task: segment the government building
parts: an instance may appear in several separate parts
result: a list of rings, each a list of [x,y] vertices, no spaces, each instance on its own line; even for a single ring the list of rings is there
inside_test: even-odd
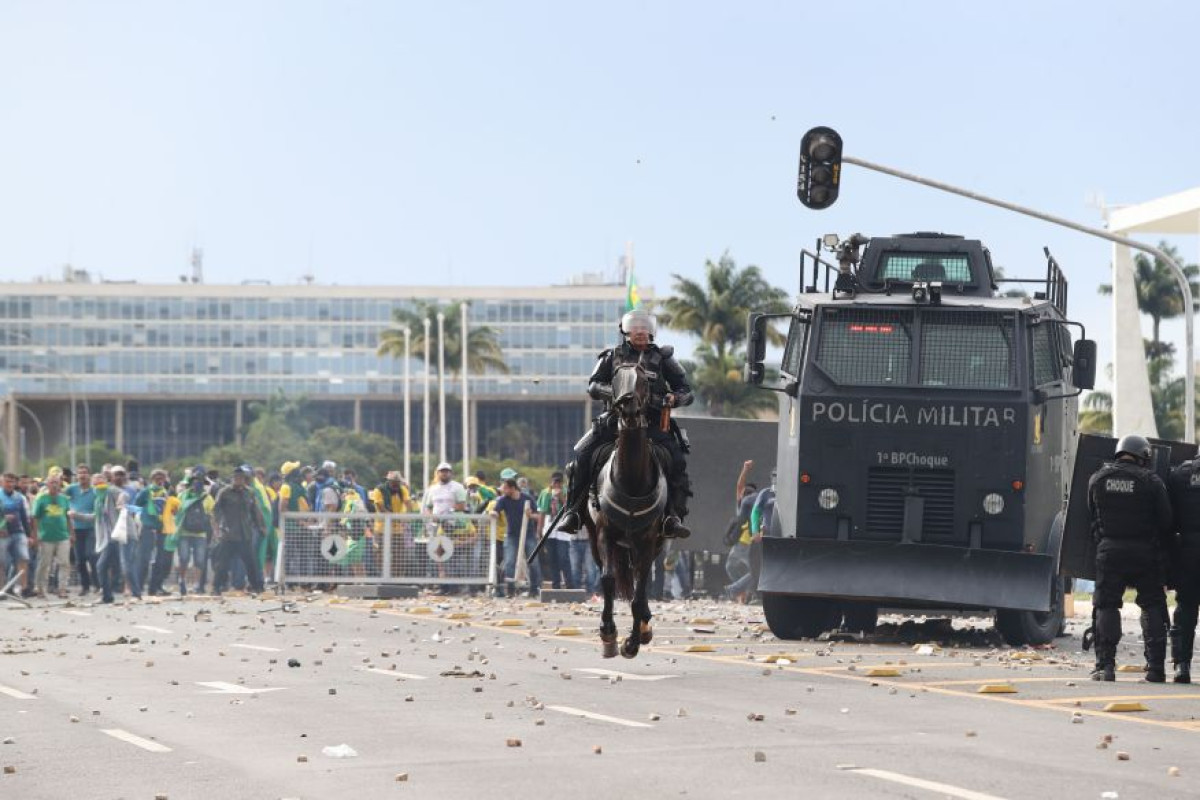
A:
[[[385,435],[403,446],[406,360],[376,355],[381,332],[393,326],[392,312],[422,301],[444,305],[459,318],[465,302],[469,327],[485,325],[495,329],[509,373],[469,374],[467,424],[471,458],[487,455],[488,434],[513,422],[527,423],[537,432],[530,459],[537,464],[563,464],[594,412],[584,390],[597,353],[619,341],[617,327],[627,295],[623,285],[592,282],[550,287],[403,287],[399,286],[150,284],[131,282],[94,282],[80,272],[72,280],[4,284],[0,302],[0,396],[3,400],[3,454],[7,470],[68,445],[101,440],[147,464],[199,454],[208,446],[235,442],[250,419],[246,404],[282,392],[305,399],[327,424]],[[446,363],[446,457],[455,462],[463,456],[460,364]],[[411,448],[415,458],[422,452],[425,368],[420,351],[408,359]],[[431,327],[431,417],[438,415],[437,321]],[[432,433],[431,458],[439,457],[439,436]]]

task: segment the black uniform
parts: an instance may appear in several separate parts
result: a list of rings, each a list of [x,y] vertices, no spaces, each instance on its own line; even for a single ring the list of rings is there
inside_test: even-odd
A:
[[[638,350],[626,342],[619,346],[601,353],[589,380],[588,392],[594,399],[606,401],[605,412],[594,420],[592,431],[577,444],[574,463],[569,467],[571,499],[579,503],[589,490],[593,477],[591,473],[593,456],[600,447],[615,440],[617,435],[617,418],[607,410],[612,398],[612,381],[616,367],[625,363],[641,363],[646,370],[656,376],[650,386],[650,397],[646,407],[648,438],[669,451],[673,463],[667,478],[670,497],[667,512],[682,519],[687,513],[687,498],[691,493],[686,468],[685,453],[678,427],[672,419],[670,431],[662,432],[660,421],[665,396],[670,393],[675,395],[675,407],[687,406],[693,402],[694,396],[682,367],[674,357],[674,347],[649,344],[645,350]]]
[[[1162,674],[1167,634],[1167,616],[1164,567],[1172,532],[1172,510],[1166,487],[1158,475],[1130,460],[1119,459],[1102,467],[1091,477],[1088,488],[1088,503],[1096,542],[1095,639],[1097,671],[1114,669],[1117,644],[1121,637],[1120,607],[1126,586],[1136,588],[1149,675]]]
[[[1172,659],[1176,666],[1176,681],[1190,683],[1190,666],[1200,603],[1200,459],[1183,463],[1172,470],[1167,484],[1174,511],[1178,537],[1175,551],[1170,554],[1170,571],[1168,584],[1175,587],[1177,604],[1171,631]]]

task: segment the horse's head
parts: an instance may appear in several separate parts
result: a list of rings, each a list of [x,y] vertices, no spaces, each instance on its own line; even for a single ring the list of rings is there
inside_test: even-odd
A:
[[[643,410],[649,397],[649,380],[646,370],[640,364],[622,364],[616,367],[612,380],[613,398],[613,407],[624,424],[644,424]]]

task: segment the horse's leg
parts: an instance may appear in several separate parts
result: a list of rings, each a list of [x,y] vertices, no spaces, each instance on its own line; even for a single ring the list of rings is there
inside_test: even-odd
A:
[[[634,596],[631,602],[633,621],[630,637],[625,640],[620,653],[626,658],[635,658],[642,643],[648,643],[652,635],[650,627],[650,613],[647,599],[650,565],[645,558],[637,557],[632,550],[629,554],[634,572]]]
[[[600,636],[602,644],[602,654],[604,658],[614,658],[617,653],[617,629],[614,619],[614,602],[616,586],[616,577],[614,572],[615,548],[609,543],[606,536],[604,542],[603,570],[601,577],[601,585],[603,593],[603,608],[601,618]]]

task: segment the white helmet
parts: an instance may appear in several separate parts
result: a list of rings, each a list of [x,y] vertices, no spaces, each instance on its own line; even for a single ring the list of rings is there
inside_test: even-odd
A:
[[[651,341],[655,337],[657,329],[657,318],[652,314],[642,309],[633,309],[622,316],[619,326],[620,332],[627,338],[634,332],[642,330],[647,332]]]

